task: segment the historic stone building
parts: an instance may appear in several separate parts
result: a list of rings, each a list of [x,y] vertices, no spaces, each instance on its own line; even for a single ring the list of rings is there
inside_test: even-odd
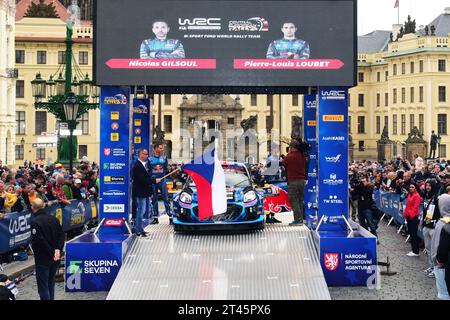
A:
[[[17,71],[14,67],[14,49],[15,19],[15,5],[14,0],[0,0],[0,89],[0,159],[4,165],[14,165],[15,156],[14,155],[14,144],[15,122],[14,114],[15,112],[15,80],[17,77]]]
[[[355,144],[354,159],[377,159],[377,142],[381,137],[384,127],[386,127],[392,150],[386,154],[406,156],[408,136],[416,127],[426,142],[428,154],[419,154],[424,158],[429,155],[429,145],[432,129],[441,137],[439,151],[441,158],[449,158],[450,139],[448,128],[448,119],[450,112],[450,99],[447,92],[450,87],[450,74],[449,70],[450,50],[448,46],[450,30],[450,7],[442,14],[419,30],[416,30],[416,22],[410,18],[404,25],[394,25],[392,31],[375,31],[364,36],[358,37],[358,86],[350,90],[350,130]]]

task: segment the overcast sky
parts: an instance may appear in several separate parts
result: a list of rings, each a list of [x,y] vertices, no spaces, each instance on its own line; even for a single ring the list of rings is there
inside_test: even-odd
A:
[[[363,35],[375,30],[392,30],[392,24],[396,24],[398,19],[398,9],[394,8],[395,0],[358,0],[358,35]],[[400,4],[400,23],[403,24],[407,19],[408,14],[410,14],[412,19],[415,19],[417,28],[421,25],[425,25],[429,23],[440,14],[444,12],[444,7],[450,7],[450,0],[399,0]]]

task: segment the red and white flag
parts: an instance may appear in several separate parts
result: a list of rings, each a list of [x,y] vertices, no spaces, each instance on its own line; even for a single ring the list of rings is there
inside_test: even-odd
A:
[[[399,8],[399,0],[396,0],[394,7],[395,8]]]

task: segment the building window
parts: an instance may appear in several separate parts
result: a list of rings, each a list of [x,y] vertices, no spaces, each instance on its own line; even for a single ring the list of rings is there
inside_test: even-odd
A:
[[[24,135],[25,133],[26,124],[25,117],[25,111],[16,111],[16,134],[20,135]]]
[[[256,106],[257,104],[257,95],[255,94],[251,94],[251,103],[250,101],[251,106]]]
[[[419,102],[422,103],[424,102],[424,88],[425,87],[421,86],[419,88]]]
[[[165,94],[164,97],[164,104],[167,105],[171,105],[171,95],[169,94]]]
[[[376,133],[379,134],[381,133],[381,118],[382,117],[378,116],[376,118]]]
[[[415,116],[414,114],[410,114],[410,128],[411,132],[412,130],[415,126]]]
[[[16,98],[24,98],[24,80],[17,80],[16,83]]]
[[[364,74],[363,72],[359,72],[358,75],[358,81],[362,83],[364,82]]]
[[[15,148],[15,160],[24,160],[24,145],[16,145]]]
[[[393,115],[393,135],[397,135],[398,134],[397,127],[398,127],[397,122],[397,115]]]
[[[446,159],[447,157],[446,150],[446,146],[445,144],[441,144],[439,147],[439,157],[442,158]]]
[[[266,130],[270,130],[272,129],[272,125],[271,116],[266,116]]]
[[[77,130],[81,130],[83,135],[88,135],[89,133],[89,113],[84,113],[78,121],[79,123],[77,126]]]
[[[424,114],[419,114],[419,130],[421,134],[424,134]]]
[[[45,153],[46,149],[44,148],[37,148],[36,151],[36,159],[39,160],[45,160],[46,152]]]
[[[294,106],[298,106],[299,104],[299,95],[292,95],[292,105]]]
[[[415,63],[414,62],[410,62],[410,71],[412,75],[415,71]]]
[[[78,151],[78,155],[80,155],[77,157],[81,158],[85,156],[86,157],[88,157],[88,149],[87,145],[79,145]]]
[[[358,133],[361,134],[365,133],[365,117],[363,116],[358,116]]]
[[[360,107],[364,107],[364,94],[358,94],[358,106]]]
[[[79,65],[87,65],[88,63],[88,52],[86,51],[80,51],[79,54]]]
[[[359,141],[358,145],[359,149],[359,151],[363,152],[364,150],[365,152],[365,142],[363,141]]]
[[[44,51],[37,51],[37,64],[44,64],[48,63],[46,61],[46,53],[48,52]]]
[[[388,93],[385,93],[385,107],[388,107],[389,99]]]
[[[25,62],[25,50],[16,50],[16,54],[15,61],[16,64],[24,64]]]
[[[164,131],[168,133],[172,133],[172,115],[164,115]]]
[[[35,133],[36,135],[40,135],[44,132],[47,132],[47,112],[43,111],[36,111],[35,114]]]
[[[406,89],[404,88],[402,88],[402,103],[404,104],[406,101]]]
[[[406,134],[406,115],[401,115],[401,134],[404,135]]]
[[[441,58],[438,62],[438,71],[441,72],[446,72],[446,60],[441,60]]]
[[[395,63],[393,66],[393,76],[396,76],[397,74],[397,66]]]
[[[188,122],[189,125],[193,125],[195,121],[195,117],[189,117]]]
[[[439,86],[439,102],[446,102],[446,86]]]
[[[268,96],[267,94],[267,104],[269,107],[273,106],[273,95],[269,94]]]
[[[381,97],[379,93],[377,93],[376,98],[377,102],[375,103],[377,103],[377,107],[380,107],[381,100],[380,102],[381,98]]]
[[[424,72],[424,62],[425,61],[421,60],[419,62],[419,72],[422,73]]]
[[[377,72],[377,82],[380,82],[381,80],[381,73],[379,72]]]
[[[64,51],[58,51],[58,64],[66,64],[66,52]]]
[[[447,114],[438,114],[438,135],[447,135]]]
[[[414,97],[415,93],[414,87],[411,87],[410,90],[410,103],[414,103],[414,99],[415,101]]]
[[[350,115],[348,118],[348,127],[349,133],[352,133],[352,118]]]
[[[390,117],[386,116],[384,118],[384,126],[387,130],[389,127],[389,118]]]
[[[151,125],[152,127],[152,131],[154,131],[156,124],[156,119],[155,115],[152,115]]]
[[[227,120],[228,125],[234,125],[235,123],[235,118],[231,117],[228,117],[228,122]]]
[[[388,80],[389,72],[387,71],[385,71],[385,79],[386,83]]]
[[[404,63],[403,62],[401,66],[402,68],[402,74],[403,76],[406,72],[406,64]]]
[[[395,87],[393,90],[393,104],[397,104],[397,90]]]

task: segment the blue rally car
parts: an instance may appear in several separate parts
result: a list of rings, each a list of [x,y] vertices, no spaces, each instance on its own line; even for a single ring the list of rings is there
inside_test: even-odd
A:
[[[261,230],[264,228],[264,195],[259,191],[255,190],[248,170],[245,164],[234,162],[223,162],[221,163],[224,170],[226,183],[227,212],[202,220],[198,219],[198,201],[196,187],[192,179],[189,178],[181,191],[174,195],[173,202],[175,218],[173,222],[175,231],[228,231]]]

